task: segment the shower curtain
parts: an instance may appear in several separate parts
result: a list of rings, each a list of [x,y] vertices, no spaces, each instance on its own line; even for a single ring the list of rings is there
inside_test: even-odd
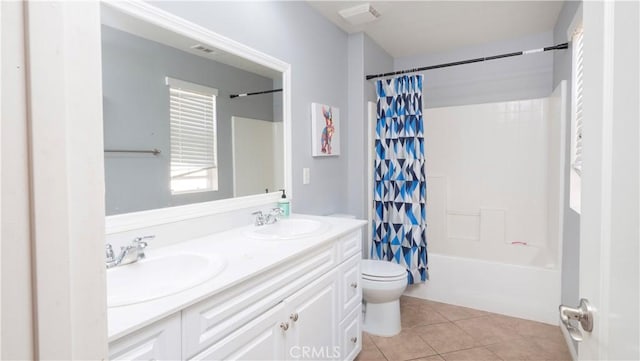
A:
[[[427,279],[426,204],[426,183],[424,145],[424,132],[422,110],[422,75],[412,75],[377,81],[377,115],[374,172],[374,199],[373,234],[371,258],[397,263],[407,268],[408,283],[423,282]]]

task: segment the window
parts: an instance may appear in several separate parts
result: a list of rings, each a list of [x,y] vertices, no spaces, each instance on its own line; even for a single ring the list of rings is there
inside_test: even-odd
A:
[[[574,126],[572,130],[572,153],[571,166],[580,176],[582,168],[582,135],[583,113],[583,32],[581,28],[573,35],[573,71],[574,75],[573,86],[573,103],[574,108],[572,117]]]
[[[583,81],[584,77],[583,68],[583,31],[582,26],[577,26],[571,39],[572,43],[573,58],[572,63],[572,111],[571,134],[571,159],[570,182],[570,207],[580,214],[581,183],[583,142],[582,141],[583,119]]]
[[[215,89],[167,77],[165,82],[169,87],[170,129],[171,150],[170,169],[170,185],[172,194],[208,191],[216,191],[218,187],[216,116],[216,97],[219,92]]]

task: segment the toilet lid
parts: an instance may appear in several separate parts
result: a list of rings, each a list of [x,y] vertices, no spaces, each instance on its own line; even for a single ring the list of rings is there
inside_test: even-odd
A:
[[[406,276],[406,269],[398,264],[390,262],[377,260],[362,260],[361,265],[361,270],[363,277],[370,278],[396,278]]]

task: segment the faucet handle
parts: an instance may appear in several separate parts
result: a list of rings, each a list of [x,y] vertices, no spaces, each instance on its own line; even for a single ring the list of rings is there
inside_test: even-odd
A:
[[[265,224],[266,219],[266,215],[260,210],[259,210],[251,213],[251,215],[255,215],[256,216],[255,221],[255,225],[257,226],[261,226]]]
[[[143,236],[134,238],[133,243],[139,248],[144,248],[148,246],[148,243],[145,241],[144,240],[150,239],[154,239],[155,237],[155,235],[145,235],[147,236]]]
[[[282,208],[276,207],[271,209],[271,214],[275,215],[276,216],[280,216],[284,213]]]
[[[107,243],[105,247],[106,254],[106,258],[107,262],[110,262],[115,260],[115,256],[112,245],[108,243]]]
[[[148,245],[148,243],[143,240],[148,239],[154,239],[156,235],[145,235],[147,236],[136,237],[133,241],[133,243],[136,248],[136,259],[139,261],[145,259],[146,257],[144,250]]]

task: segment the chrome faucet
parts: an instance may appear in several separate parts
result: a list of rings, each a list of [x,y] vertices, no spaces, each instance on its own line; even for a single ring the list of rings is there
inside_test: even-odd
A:
[[[144,240],[156,238],[154,234],[148,236],[136,237],[129,245],[121,247],[120,254],[116,257],[111,244],[106,244],[106,265],[107,269],[140,261],[146,257],[144,250],[149,244]]]
[[[283,210],[280,208],[275,207],[277,208],[272,208],[270,212],[266,215],[266,224],[271,224],[277,222],[283,214]]]
[[[254,226],[263,226],[265,223],[265,216],[262,211],[254,211],[256,212],[252,212],[251,215],[255,215],[256,216],[254,224],[256,225]]]
[[[282,215],[283,213],[281,208],[272,208],[269,213],[264,213],[261,211],[256,211],[251,214],[256,216],[255,221],[255,226],[261,226],[276,223]]]

